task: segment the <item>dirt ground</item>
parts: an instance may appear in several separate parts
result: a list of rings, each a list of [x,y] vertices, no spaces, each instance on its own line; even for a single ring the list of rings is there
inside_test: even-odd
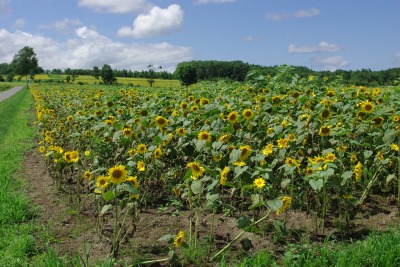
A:
[[[97,230],[98,226],[98,219],[93,209],[96,204],[94,199],[89,198],[81,210],[71,207],[68,192],[61,192],[48,172],[42,156],[37,151],[30,151],[25,156],[23,174],[28,180],[27,190],[37,215],[35,219],[47,229],[47,236],[37,236],[37,240],[44,250],[46,241],[61,255],[69,254],[73,256],[79,253],[83,256],[84,244],[91,244],[90,257],[91,263],[107,259],[112,247],[112,215],[106,215],[102,225],[102,231]],[[287,228],[288,234],[279,238],[271,223],[273,219],[283,220],[284,216],[271,215],[271,218],[264,223],[263,233],[245,233],[241,239],[247,239],[252,241],[248,251],[244,250],[241,242],[236,242],[232,248],[232,255],[238,256],[252,253],[261,249],[273,251],[277,258],[283,253],[288,242],[300,243],[307,239],[309,243],[322,242],[328,236],[345,240],[359,239],[366,235],[373,230],[384,231],[391,227],[398,226],[400,222],[395,201],[391,198],[386,199],[377,196],[368,198],[352,222],[351,235],[343,235],[338,224],[332,223],[336,220],[331,217],[323,233],[315,234],[315,220],[314,216],[305,212],[292,210],[287,213]],[[126,234],[126,241],[121,246],[121,252],[118,256],[120,263],[132,263],[135,257],[148,260],[166,258],[168,245],[166,241],[156,241],[162,236],[168,234],[176,235],[179,230],[188,231],[190,214],[187,210],[178,211],[173,207],[168,207],[164,209],[149,209],[140,211],[135,231],[122,231],[122,234]],[[219,213],[215,218],[213,253],[219,250],[241,232],[236,225],[238,214],[234,214],[230,217]],[[205,239],[209,237],[212,215],[208,213],[199,213],[199,239]],[[166,264],[151,266],[166,266]]]

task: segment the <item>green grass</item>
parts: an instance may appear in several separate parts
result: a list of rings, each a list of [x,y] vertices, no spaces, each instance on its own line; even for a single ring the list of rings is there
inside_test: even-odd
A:
[[[22,90],[9,99],[0,102],[0,207],[0,266],[27,266],[30,261],[30,255],[35,254],[35,240],[32,234],[35,228],[33,224],[30,220],[32,216],[28,198],[20,190],[21,183],[16,179],[15,173],[22,168],[23,152],[32,147],[32,139],[34,135],[34,129],[27,124],[32,104],[32,100],[28,90]]]
[[[243,258],[239,263],[233,264],[227,264],[223,258],[220,266],[253,267],[273,266],[314,267],[325,266],[346,267],[350,266],[354,267],[369,266],[379,266],[383,267],[400,266],[400,229],[392,230],[385,233],[372,233],[368,238],[348,244],[342,243],[326,242],[323,246],[307,245],[287,245],[285,252],[278,262],[275,258],[269,251],[260,251],[249,257]]]

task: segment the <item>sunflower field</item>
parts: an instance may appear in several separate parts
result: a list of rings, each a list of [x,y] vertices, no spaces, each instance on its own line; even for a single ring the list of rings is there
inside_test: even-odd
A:
[[[328,212],[335,212],[344,223],[349,225],[358,207],[372,193],[400,195],[399,162],[400,105],[399,88],[383,88],[345,87],[326,79],[290,77],[291,82],[287,82],[286,72],[273,77],[254,75],[247,83],[204,82],[190,87],[158,88],[141,88],[68,85],[32,85],[30,90],[34,98],[37,114],[36,126],[40,135],[39,148],[56,183],[70,193],[72,203],[79,206],[87,196],[95,196],[93,207],[99,216],[113,211],[116,222],[124,216],[123,210],[134,221],[142,209],[162,205],[171,200],[180,201],[184,207],[193,211],[208,208],[214,213],[231,213],[250,215],[239,219],[238,226],[245,232],[266,218],[271,212],[282,216],[292,208],[316,214],[316,232],[323,232]],[[175,248],[185,243],[192,245],[197,236],[191,232],[196,231],[196,220],[192,229],[175,229],[180,234],[167,236]],[[120,224],[115,223],[114,253],[118,246]]]

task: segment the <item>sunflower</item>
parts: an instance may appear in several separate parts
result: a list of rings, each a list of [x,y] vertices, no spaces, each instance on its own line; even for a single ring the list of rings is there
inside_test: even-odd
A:
[[[367,101],[361,104],[361,108],[363,112],[368,113],[369,113],[373,112],[374,108],[374,107],[373,103],[372,103],[367,100]]]
[[[101,175],[97,177],[96,182],[96,186],[103,189],[107,187],[109,183],[109,178],[103,175]]]
[[[39,150],[40,153],[44,153],[45,151],[45,146],[40,146],[38,150]]]
[[[307,167],[304,171],[304,174],[307,175],[305,176],[310,175],[314,173],[314,171],[311,167]]]
[[[400,116],[396,115],[394,115],[392,121],[394,123],[399,122],[400,120]]]
[[[266,186],[266,184],[265,179],[264,179],[261,177],[258,178],[253,181],[253,186],[257,188],[257,189],[261,189]]]
[[[188,167],[191,169],[192,173],[192,178],[195,180],[199,177],[203,175],[205,171],[205,168],[200,165],[200,163],[196,162],[190,162],[192,163],[188,163],[187,166]]]
[[[362,166],[361,162],[358,162],[356,166],[354,167],[353,171],[354,175],[355,173],[356,181],[360,181],[361,180],[362,170],[363,164]]]
[[[250,109],[245,109],[244,111],[243,109],[242,116],[247,120],[252,119],[254,116],[254,112]]]
[[[84,173],[84,175],[83,175],[85,179],[89,180],[93,180],[91,179],[93,178],[91,172],[88,170],[87,169]]]
[[[161,116],[157,116],[155,119],[155,124],[160,128],[162,128],[168,125],[169,121],[165,118]]]
[[[318,135],[323,136],[328,136],[330,134],[331,130],[331,126],[324,125],[323,127],[322,125],[319,131]]]
[[[180,106],[182,109],[186,109],[188,106],[188,104],[186,102],[182,102],[181,104],[180,102]]]
[[[145,171],[145,163],[143,161],[139,161],[137,164],[137,167],[138,171],[142,172]]]
[[[391,144],[390,145],[391,150],[395,151],[399,151],[399,146],[397,144],[393,143]]]
[[[127,179],[128,172],[123,165],[117,165],[113,167],[111,167],[108,171],[109,181],[115,184],[119,184],[123,182]]]
[[[63,157],[66,162],[70,163],[74,163],[78,162],[79,158],[79,155],[78,151],[74,150],[72,151],[68,151],[64,153]]]
[[[289,144],[289,140],[287,139],[281,138],[277,140],[277,144],[279,148],[287,148],[289,146],[288,142]]]
[[[184,237],[185,235],[183,231],[179,231],[178,235],[175,238],[173,243],[175,247],[179,247],[183,244],[184,240]]]
[[[373,124],[375,127],[379,127],[382,126],[383,122],[384,122],[384,118],[382,117],[376,117],[371,119],[373,123]]]
[[[243,161],[237,161],[233,163],[233,165],[241,167],[245,166],[247,164]]]
[[[129,151],[128,149],[128,153],[130,157],[132,157],[136,155],[137,151],[133,149],[130,149]]]
[[[224,143],[226,143],[231,137],[231,135],[229,134],[225,134],[219,138],[219,142],[220,141]]]
[[[133,132],[133,131],[132,129],[128,127],[124,127],[122,130],[122,134],[123,133],[125,137],[130,138],[132,136]]]
[[[238,117],[238,112],[236,111],[232,111],[232,113],[231,111],[227,117],[227,119],[230,124],[234,124],[237,121]]]
[[[288,134],[287,140],[288,138],[289,142],[293,142],[296,141],[296,135],[294,134]]]
[[[135,188],[139,188],[139,184],[137,180],[137,176],[131,176],[126,179],[127,182],[131,182]]]
[[[142,143],[138,145],[137,150],[138,153],[143,154],[147,152],[147,146],[144,144]]]
[[[186,129],[182,127],[181,127],[177,129],[176,128],[176,133],[180,136],[182,137],[183,136],[187,133]]]
[[[352,153],[350,160],[350,161],[354,163],[358,161],[357,155],[353,154]]]
[[[284,211],[290,206],[292,202],[292,198],[289,196],[284,196],[282,199],[283,203],[281,207],[276,211],[277,216],[278,215],[282,213]]]
[[[325,162],[330,163],[334,162],[336,159],[336,155],[333,153],[328,153],[325,157]]]
[[[285,163],[289,166],[297,166],[297,168],[300,164],[297,160],[290,157],[288,157],[285,161]]]
[[[190,110],[193,112],[196,112],[198,110],[198,106],[197,105],[193,105],[195,106],[192,106]]]
[[[206,140],[207,144],[209,142],[211,142],[212,138],[211,139],[211,135],[210,133],[206,131],[203,131],[199,133],[198,136],[198,140]]]
[[[328,97],[332,97],[335,96],[335,91],[331,90],[328,90],[326,94]]]
[[[148,111],[144,109],[142,110],[140,110],[139,113],[142,117],[144,117],[148,116]]]
[[[70,114],[67,118],[68,123],[69,122],[72,122],[74,119],[75,118],[71,115]]]
[[[330,111],[328,110],[330,109],[325,109],[320,113],[320,117],[324,120],[325,120],[329,119],[332,115]]]
[[[206,105],[210,103],[210,100],[206,98],[201,98],[200,101],[200,105],[202,106]]]
[[[226,186],[228,172],[230,171],[230,168],[227,166],[221,171],[220,176],[220,184],[224,186],[225,184]]]
[[[161,157],[163,153],[161,148],[159,147],[155,149],[153,153],[154,157],[159,158]]]
[[[239,158],[240,161],[244,161],[245,160],[249,157],[252,152],[252,150],[250,146],[248,145],[244,145],[246,146],[240,146],[241,154]]]
[[[384,158],[384,156],[381,151],[378,151],[376,155],[376,158],[379,160],[383,160]]]

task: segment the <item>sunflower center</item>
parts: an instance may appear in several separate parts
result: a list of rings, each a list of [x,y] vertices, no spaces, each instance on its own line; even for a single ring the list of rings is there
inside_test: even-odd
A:
[[[165,119],[163,118],[159,118],[158,121],[158,123],[162,125],[165,124]]]
[[[192,164],[192,167],[193,171],[198,172],[200,172],[200,167],[199,166],[194,164],[193,166]]]
[[[122,175],[122,171],[120,170],[114,170],[112,174],[113,177],[117,179],[121,177]]]

